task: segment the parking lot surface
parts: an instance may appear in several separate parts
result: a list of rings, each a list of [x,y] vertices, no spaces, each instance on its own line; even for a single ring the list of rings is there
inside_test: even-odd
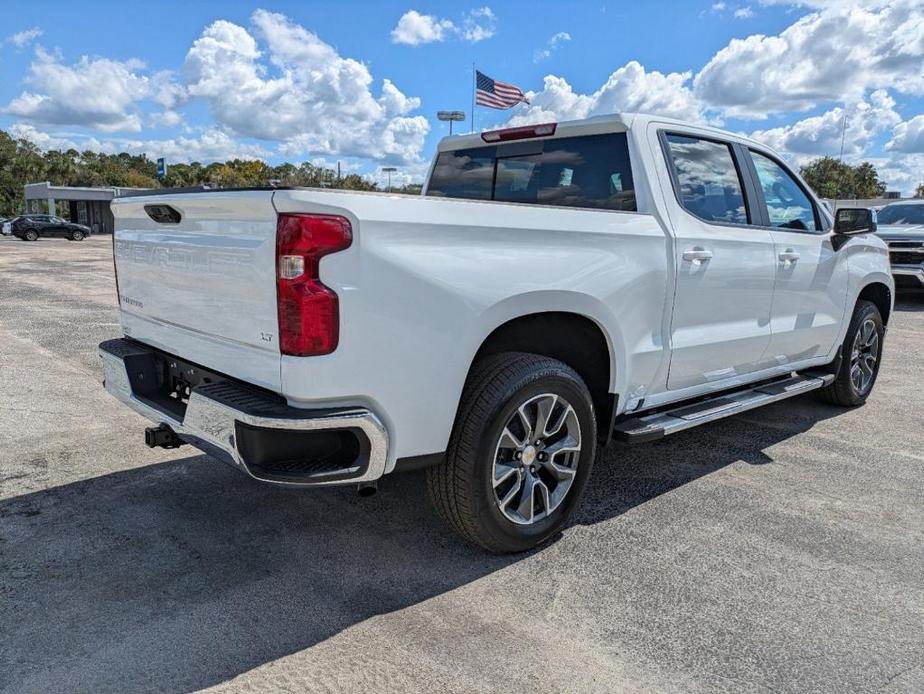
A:
[[[924,691],[924,298],[901,298],[890,323],[878,385],[866,407],[842,411],[803,396],[639,447],[612,445],[598,460],[582,510],[557,542],[524,556],[494,557],[464,545],[431,512],[420,474],[387,477],[373,499],[359,499],[352,488],[293,492],[262,485],[190,448],[154,452],[143,445],[144,422],[102,390],[95,351],[99,341],[119,334],[109,237],[84,241],[0,239],[0,691],[185,691],[204,688],[252,691],[731,691]]]

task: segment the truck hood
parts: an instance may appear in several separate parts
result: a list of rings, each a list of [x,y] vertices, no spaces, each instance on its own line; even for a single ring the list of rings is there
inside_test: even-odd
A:
[[[877,230],[877,234],[886,241],[907,240],[919,240],[924,242],[924,225],[880,225]]]

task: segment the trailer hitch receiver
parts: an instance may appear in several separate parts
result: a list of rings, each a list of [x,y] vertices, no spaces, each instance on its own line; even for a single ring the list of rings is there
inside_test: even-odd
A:
[[[147,427],[145,430],[145,444],[151,448],[158,448],[173,449],[185,444],[185,443],[168,424],[162,423],[156,427]]]

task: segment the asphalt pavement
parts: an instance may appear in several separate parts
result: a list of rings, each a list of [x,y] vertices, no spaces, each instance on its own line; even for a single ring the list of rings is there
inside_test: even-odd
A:
[[[431,511],[419,473],[388,477],[372,499],[359,498],[352,488],[292,492],[264,486],[190,448],[154,452],[143,445],[144,420],[114,401],[101,387],[95,345],[119,333],[109,237],[84,241],[0,239],[0,692],[107,692],[216,690],[514,692],[720,691],[724,692],[924,692],[924,298],[900,298],[886,336],[884,362],[875,392],[863,409],[839,410],[805,395],[642,446],[613,445],[598,459],[584,504],[571,526],[554,543],[526,555],[498,558],[462,544]]]

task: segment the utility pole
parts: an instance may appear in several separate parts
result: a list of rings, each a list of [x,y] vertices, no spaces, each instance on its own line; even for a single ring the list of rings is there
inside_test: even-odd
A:
[[[848,120],[847,112],[845,111],[842,128],[842,137],[839,158],[839,163],[843,164],[843,159],[845,143],[846,131]],[[836,213],[839,196],[842,191],[838,188],[834,204],[834,211]],[[841,186],[843,186],[843,179],[841,182]]]

